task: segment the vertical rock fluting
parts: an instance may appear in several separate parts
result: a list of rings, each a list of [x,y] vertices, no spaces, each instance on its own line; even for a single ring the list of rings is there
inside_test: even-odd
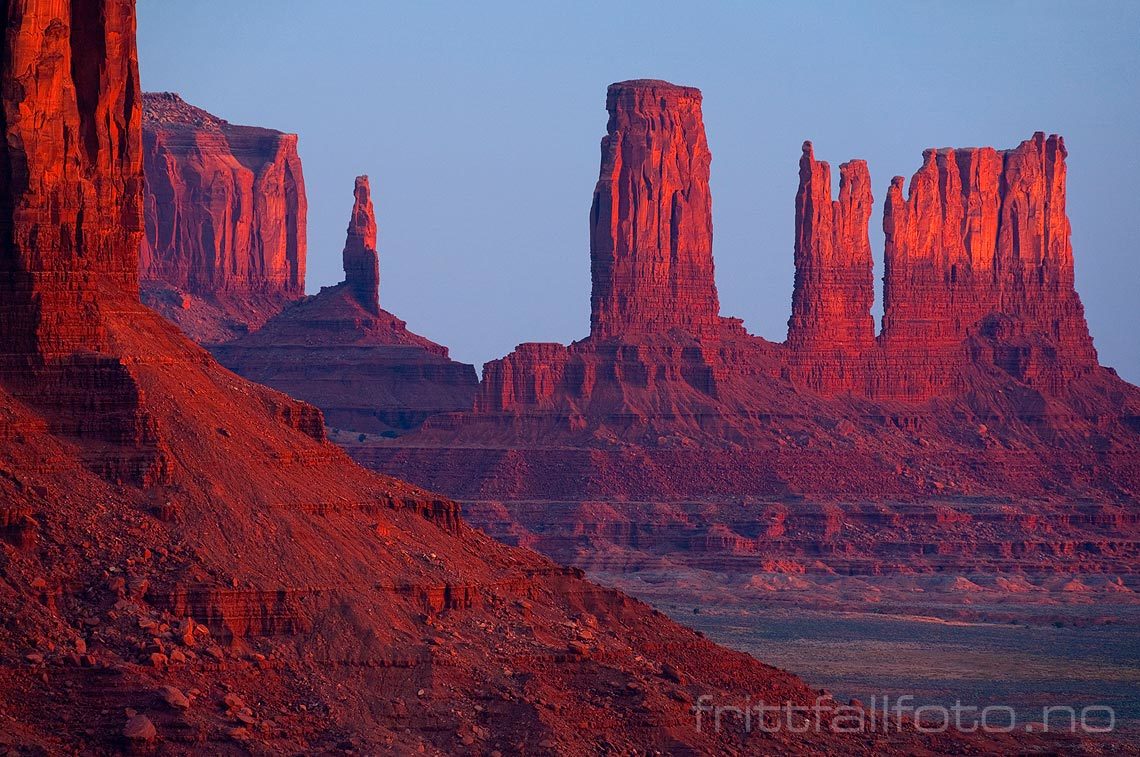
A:
[[[287,305],[305,294],[307,200],[296,135],[255,127],[233,125],[183,101],[176,93],[150,93],[143,95],[144,162],[147,188],[145,207],[146,234],[139,258],[143,301],[179,326],[185,333],[201,343],[217,343],[257,328]]]
[[[867,227],[873,203],[866,161],[856,160],[841,164],[839,201],[832,201],[830,165],[815,159],[811,143],[805,141],[800,164],[799,185],[795,205],[795,279],[788,339],[793,375],[821,393],[864,388],[867,367],[862,357],[874,344],[874,327],[871,311],[874,299],[873,263]]]
[[[894,178],[885,203],[884,230],[886,235],[883,328],[880,338],[891,369],[877,379],[876,395],[924,399],[962,386],[964,365],[981,348],[995,364],[1020,381],[1051,393],[1059,393],[1070,380],[1098,364],[1074,280],[1070,227],[1065,208],[1065,148],[1062,138],[1038,133],[1014,149],[1002,152],[987,148],[928,150],[904,200],[902,176]]]
[[[800,184],[796,199],[795,284],[793,294],[793,312],[789,323],[788,342],[796,346],[820,346],[865,349],[874,343],[874,327],[871,311],[874,298],[873,265],[868,230],[873,201],[867,164],[862,159],[844,163],[840,169],[840,190],[838,202],[831,199],[831,172],[828,162],[815,161],[811,143],[805,141],[800,165]]]
[[[146,236],[140,259],[142,278],[172,285],[192,294],[207,295],[226,290],[301,296],[304,291],[307,207],[302,168],[297,152],[297,136],[263,128],[233,125],[189,104],[173,93],[147,93],[143,97],[145,166],[148,191],[146,206]]]
[[[610,85],[607,96],[608,126],[602,145],[601,169],[593,200],[590,219],[592,290],[591,335],[604,338],[639,333],[666,332],[676,328],[697,335],[718,326],[719,305],[713,272],[711,198],[709,189],[710,155],[704,131],[700,90],[653,80],[635,80]]]
[[[380,314],[379,295],[379,264],[377,248],[377,228],[371,196],[368,176],[358,176],[355,181],[354,204],[347,232],[347,238],[343,253],[343,264],[346,284],[362,307],[374,315]]]
[[[522,344],[508,357],[487,363],[476,406],[482,412],[513,412],[526,408],[602,406],[608,399],[660,385],[675,386],[682,395],[694,390],[709,397],[715,394],[719,344],[745,335],[739,320],[720,317],[713,265],[711,199],[709,187],[711,156],[704,131],[700,90],[657,80],[635,80],[611,84],[607,92],[608,130],[601,143],[602,161],[590,215],[591,288],[591,337],[567,348],[549,343]]]
[[[141,388],[129,364],[114,355],[106,324],[107,314],[135,304],[139,297],[137,256],[142,233],[141,99],[137,74],[134,3],[129,0],[12,0],[4,3],[6,29],[0,68],[3,142],[0,149],[0,378],[12,394],[30,405],[50,410],[51,431],[97,441],[88,464],[109,479],[146,483],[160,479],[168,467],[153,418],[143,409]]]
[[[33,366],[83,350],[99,350],[104,344],[96,292],[103,290],[125,297],[137,297],[137,250],[142,228],[141,147],[137,138],[140,114],[132,2],[109,0],[75,0],[50,3],[10,0],[3,4],[6,24],[0,80],[3,96],[0,160],[0,353]]]

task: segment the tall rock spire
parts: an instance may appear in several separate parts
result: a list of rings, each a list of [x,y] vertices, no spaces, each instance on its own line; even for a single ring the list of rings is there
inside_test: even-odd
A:
[[[368,176],[358,176],[356,180],[354,192],[355,199],[343,254],[343,263],[346,283],[360,304],[371,313],[379,315],[379,265],[377,247],[377,230]]]
[[[607,96],[608,127],[601,144],[601,169],[591,209],[591,334],[600,337],[678,329],[697,334],[717,326],[719,311],[712,256],[712,223],[709,178],[711,158],[702,121],[700,90],[655,80],[635,80],[610,85]]]
[[[868,232],[868,225],[873,203],[867,164],[861,160],[850,161],[841,165],[839,201],[833,201],[831,193],[831,171],[829,163],[815,160],[811,142],[804,142],[800,165],[800,181],[796,199],[795,282],[788,340],[795,347],[827,347],[864,349],[874,345],[874,327],[871,311],[874,298],[873,264]]]

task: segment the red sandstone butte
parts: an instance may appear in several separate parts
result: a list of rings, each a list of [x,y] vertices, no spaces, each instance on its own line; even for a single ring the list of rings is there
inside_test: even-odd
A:
[[[886,234],[883,329],[880,338],[895,376],[881,384],[880,394],[925,400],[964,387],[961,377],[968,358],[963,343],[978,338],[994,364],[1018,381],[1055,395],[1096,368],[1097,358],[1074,284],[1074,265],[1066,203],[1066,151],[1062,137],[1038,133],[1014,149],[1000,152],[990,148],[926,150],[922,168],[912,177],[907,196],[903,197],[903,178],[893,179],[885,205],[883,227]]]
[[[146,233],[139,260],[145,302],[173,321],[197,342],[219,342],[257,327],[291,301],[304,295],[307,203],[296,135],[257,127],[235,125],[191,105],[172,92],[143,94],[143,138],[146,184],[145,219]]]
[[[405,322],[379,307],[379,257],[376,244],[376,222],[367,176],[356,178],[353,205],[343,255],[345,281],[287,307],[255,333],[210,348],[219,362],[241,375],[317,405],[323,412],[327,423],[347,435],[401,433],[418,426],[431,415],[471,409],[479,382],[473,366],[448,359],[448,349],[408,330]]]
[[[137,63],[133,33],[134,13],[125,3],[112,3],[99,11],[103,32],[91,24],[89,42],[73,48],[61,3],[5,2],[8,25],[4,49],[4,131],[7,138],[2,153],[5,225],[0,270],[5,275],[0,295],[0,347],[5,357],[39,367],[82,348],[99,348],[106,343],[97,294],[103,288],[126,297],[137,297],[136,252],[141,226],[141,146],[132,136],[137,133],[141,115],[134,102],[137,80],[131,78]]]
[[[7,0],[0,69],[0,277],[0,627],[0,728],[5,746],[20,753],[223,752],[310,753],[455,752],[580,754],[612,751],[741,752],[757,745],[738,723],[724,729],[695,729],[691,703],[705,695],[717,702],[771,701],[809,708],[819,695],[794,676],[713,644],[627,596],[598,586],[532,552],[505,547],[462,523],[457,504],[392,478],[364,471],[324,439],[318,410],[234,375],[137,299],[138,251],[143,225],[142,129],[133,0]],[[886,746],[824,728],[809,737],[789,732],[763,736],[763,747],[785,752],[858,754],[998,750],[1006,744],[919,733],[905,723]]]
[[[858,159],[840,165],[839,200],[832,200],[831,169],[827,162],[816,161],[811,143],[805,141],[800,162],[799,186],[795,204],[795,275],[787,341],[789,370],[795,381],[826,392],[865,391],[867,371],[866,354],[875,346],[875,330],[871,310],[874,299],[873,264],[867,225],[872,211],[871,181],[866,162]]]
[[[711,197],[709,189],[710,154],[704,132],[700,90],[652,80],[613,83],[608,90],[606,106],[609,114],[606,136],[602,140],[602,164],[590,215],[590,241],[593,290],[591,301],[591,334],[597,337],[620,335],[636,331],[661,332],[676,328],[695,333],[718,326],[719,304],[713,274]]]

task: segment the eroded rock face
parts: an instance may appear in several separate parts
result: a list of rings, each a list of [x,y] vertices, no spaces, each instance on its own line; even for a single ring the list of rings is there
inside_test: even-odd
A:
[[[235,125],[190,105],[174,93],[148,93],[143,96],[145,171],[148,190],[145,207],[146,234],[138,262],[147,303],[180,325],[193,339],[209,343],[257,326],[289,302],[304,295],[307,203],[302,169],[297,150],[297,136],[263,128]]]
[[[831,170],[828,163],[815,160],[811,142],[805,142],[800,163],[800,185],[796,197],[796,238],[795,253],[796,275],[788,337],[788,345],[809,350],[822,347],[835,347],[856,351],[867,349],[873,344],[875,334],[871,310],[874,298],[873,265],[867,225],[872,211],[871,181],[865,160],[852,161],[841,165],[839,200],[832,201]]]
[[[128,2],[78,2],[6,2],[7,27],[0,86],[3,96],[0,153],[0,360],[4,384],[15,397],[50,410],[50,428],[58,433],[82,436],[99,446],[88,458],[89,467],[113,481],[152,482],[162,479],[169,465],[152,417],[142,405],[142,389],[130,366],[115,354],[105,315],[138,300],[137,250],[142,231],[141,123],[133,8]]]
[[[973,336],[977,350],[989,351],[991,360],[1017,380],[1053,395],[1096,367],[1097,359],[1074,281],[1070,228],[1065,205],[1066,152],[1062,138],[1038,133],[1014,149],[1000,152],[990,148],[928,150],[904,200],[902,177],[894,178],[886,201],[883,221],[886,238],[882,342],[896,378],[881,383],[878,394],[924,400],[947,390],[961,390],[963,365],[973,358],[962,345]]]
[[[867,226],[872,210],[871,182],[866,162],[857,160],[841,164],[839,200],[832,200],[830,164],[815,160],[812,144],[805,141],[800,164],[800,182],[796,197],[795,281],[788,332],[789,362],[799,381],[819,391],[866,391],[866,352],[874,346],[875,335],[871,309],[874,299],[873,264]]]
[[[659,333],[675,328],[694,334],[719,326],[719,303],[713,275],[711,197],[708,184],[711,158],[702,121],[700,90],[653,80],[634,80],[611,85],[607,94],[608,126],[602,142],[602,163],[590,216],[592,289],[591,335],[599,338],[640,332]]]
[[[613,403],[629,389],[689,393],[716,396],[722,349],[732,352],[732,341],[745,336],[739,320],[721,317],[714,276],[709,175],[711,158],[701,115],[701,91],[656,80],[635,80],[612,84],[607,92],[608,130],[601,144],[601,169],[590,213],[590,248],[592,281],[590,337],[567,347],[545,343],[524,344],[503,359],[487,362],[477,404],[485,412],[515,412],[529,409],[558,410],[589,426],[588,415],[624,411]]]
[[[51,3],[13,0],[4,4],[7,26],[0,83],[4,92],[0,150],[0,221],[3,225],[0,273],[5,274],[0,299],[0,353],[37,362],[50,361],[78,349],[98,349],[106,345],[99,319],[97,292],[103,289],[137,297],[137,248],[142,229],[141,145],[137,137],[141,114],[138,102],[133,12],[126,3],[68,2]]]

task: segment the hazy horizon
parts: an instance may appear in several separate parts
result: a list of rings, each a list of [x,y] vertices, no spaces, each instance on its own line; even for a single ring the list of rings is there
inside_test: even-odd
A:
[[[342,280],[341,254],[356,174],[371,175],[380,232],[381,304],[416,331],[451,348],[452,357],[481,366],[525,341],[572,341],[588,334],[589,274],[587,218],[606,121],[605,90],[610,82],[634,78],[660,78],[701,88],[713,162],[714,250],[723,315],[742,317],[750,332],[782,342],[791,305],[793,210],[801,142],[812,139],[817,157],[831,163],[837,193],[839,164],[855,157],[869,161],[876,207],[870,226],[878,281],[882,274],[881,205],[893,175],[912,176],[926,147],[987,145],[1009,149],[1038,131],[1064,134],[1069,152],[1069,198],[1077,281],[1101,361],[1140,382],[1140,339],[1137,335],[1140,214],[1134,209],[1140,153],[1126,148],[1140,132],[1140,108],[1132,78],[1140,66],[1140,3],[1007,3],[998,9],[981,2],[940,5],[823,3],[778,7],[726,2],[708,6],[635,2],[616,7],[591,1],[560,9],[505,2],[483,7],[428,2],[407,7],[352,0],[319,6],[284,0],[269,15],[261,3],[212,0],[191,4],[139,2],[140,67],[144,90],[177,90],[189,102],[231,121],[299,133],[309,201],[308,291]]]

